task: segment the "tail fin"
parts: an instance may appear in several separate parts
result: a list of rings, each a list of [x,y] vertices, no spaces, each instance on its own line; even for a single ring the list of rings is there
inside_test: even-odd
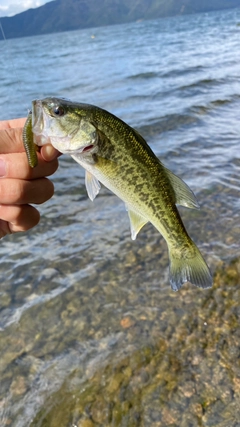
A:
[[[200,252],[194,243],[192,241],[192,245],[189,249],[189,253],[183,253],[182,257],[179,257],[179,249],[175,254],[173,248],[169,251],[170,259],[170,281],[172,289],[175,291],[179,290],[184,283],[189,282],[201,288],[208,288],[212,286],[212,277],[209,269]]]

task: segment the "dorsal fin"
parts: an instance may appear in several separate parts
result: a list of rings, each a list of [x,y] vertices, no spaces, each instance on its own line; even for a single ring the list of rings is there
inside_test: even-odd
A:
[[[166,173],[173,188],[175,195],[175,203],[179,205],[194,209],[199,209],[199,205],[193,192],[192,191],[184,181],[174,174],[168,169],[164,167]]]

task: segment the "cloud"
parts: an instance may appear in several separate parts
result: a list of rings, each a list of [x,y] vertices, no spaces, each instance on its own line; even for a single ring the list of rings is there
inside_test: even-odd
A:
[[[35,8],[40,6],[52,0],[4,0],[0,0],[0,17],[8,16],[12,16],[16,14],[24,11],[31,8]]]

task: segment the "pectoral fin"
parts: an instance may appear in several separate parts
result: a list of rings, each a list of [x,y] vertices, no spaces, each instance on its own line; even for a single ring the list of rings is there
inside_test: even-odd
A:
[[[91,201],[93,201],[99,192],[101,187],[101,186],[97,178],[88,171],[86,171],[85,176],[85,183],[87,192],[89,197]]]
[[[199,209],[199,205],[194,194],[190,188],[188,187],[186,183],[181,180],[178,176],[174,175],[171,171],[166,168],[165,169],[165,170],[170,181],[172,185],[175,195],[175,202],[176,204],[190,208],[195,208]]]
[[[139,231],[148,221],[142,216],[138,213],[134,211],[126,205],[126,209],[128,212],[129,217],[130,221],[131,234],[132,240],[135,240]]]

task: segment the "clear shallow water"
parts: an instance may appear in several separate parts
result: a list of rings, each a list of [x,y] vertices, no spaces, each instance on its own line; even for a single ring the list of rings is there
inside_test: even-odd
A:
[[[0,328],[0,418],[3,425],[22,426],[128,426],[197,425],[210,426],[237,425],[233,418],[238,410],[240,368],[238,362],[239,337],[234,323],[240,319],[237,309],[239,277],[231,264],[239,255],[239,167],[240,95],[239,34],[240,10],[181,17],[0,42],[1,119],[26,116],[31,100],[49,95],[64,96],[75,100],[95,104],[110,110],[141,132],[164,164],[185,180],[195,192],[202,209],[198,212],[180,209],[187,229],[202,251],[213,272],[224,262],[220,277],[227,277],[212,290],[204,292],[190,286],[173,295],[168,282],[168,254],[164,241],[151,225],[145,226],[135,242],[131,242],[127,214],[121,201],[103,188],[94,203],[88,200],[84,186],[84,171],[68,157],[61,157],[59,169],[53,178],[56,190],[54,198],[41,207],[42,220],[37,228],[25,234],[7,237],[1,241]],[[214,381],[219,395],[208,387]],[[230,351],[226,357],[224,338]]]

